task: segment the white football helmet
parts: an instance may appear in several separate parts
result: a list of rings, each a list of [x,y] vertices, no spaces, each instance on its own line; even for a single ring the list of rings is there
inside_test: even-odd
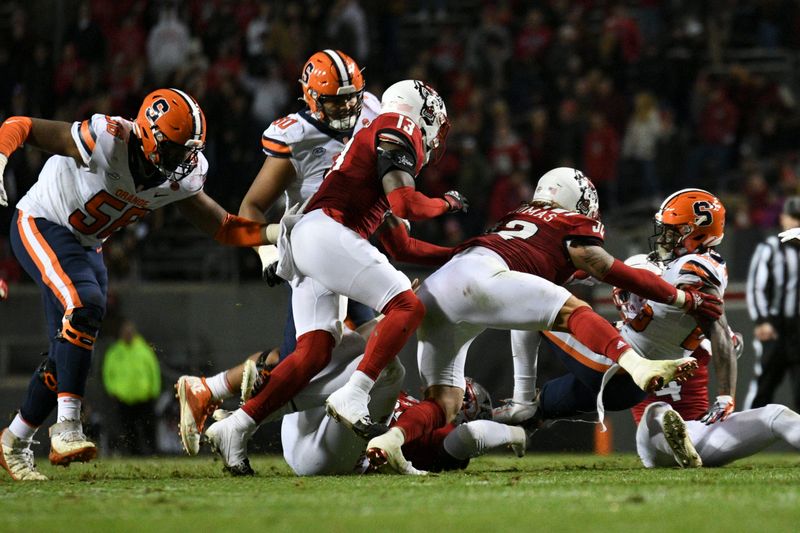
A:
[[[595,188],[590,179],[579,170],[567,167],[559,167],[546,172],[539,180],[532,201],[550,202],[564,209],[582,214],[595,219],[599,218],[599,199]]]
[[[437,161],[444,154],[445,141],[449,128],[449,124],[446,108],[443,100],[435,90],[420,80],[404,80],[391,85],[383,94],[381,100],[381,113],[393,112],[409,117],[421,129],[426,150],[425,163]]]

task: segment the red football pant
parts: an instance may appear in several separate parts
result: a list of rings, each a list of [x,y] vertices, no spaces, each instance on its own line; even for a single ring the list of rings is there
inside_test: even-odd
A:
[[[405,439],[404,443],[409,443],[446,425],[446,416],[444,410],[432,399],[426,399],[411,407],[404,412],[398,419],[394,426],[402,429],[405,435]]]
[[[391,299],[382,311],[385,316],[376,326],[367,343],[364,356],[357,369],[376,381],[381,372],[400,351],[420,324],[425,314],[425,309],[424,305],[410,288]]]
[[[621,354],[630,348],[615,328],[592,310],[589,306],[581,306],[572,312],[568,320],[568,328],[576,339],[594,352],[605,356],[616,362]]]
[[[271,373],[266,386],[255,396],[246,402],[241,408],[258,423],[262,421],[270,414],[289,401],[309,383],[313,377],[326,367],[330,361],[334,343],[334,337],[327,331],[316,330],[301,335],[297,340],[295,351],[277,365]]]

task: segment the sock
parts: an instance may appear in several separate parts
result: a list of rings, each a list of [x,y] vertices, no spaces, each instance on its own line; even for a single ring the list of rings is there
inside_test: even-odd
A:
[[[316,330],[301,335],[297,340],[296,350],[279,364],[272,372],[266,386],[255,396],[246,402],[241,408],[257,423],[261,423],[271,414],[290,400],[309,383],[312,378],[322,370],[330,361],[335,339],[328,331]]]
[[[534,336],[526,334],[522,335],[512,332],[511,339],[512,358],[514,374],[513,400],[517,402],[530,402],[535,398],[536,394],[537,362],[539,331],[536,332],[530,332]]]
[[[397,295],[386,305],[382,311],[385,316],[376,326],[368,341],[363,359],[358,366],[359,370],[375,381],[381,372],[387,365],[400,351],[422,321],[425,313],[425,309],[422,303],[410,289]]]
[[[352,386],[368,394],[369,394],[371,390],[375,383],[375,380],[366,375],[365,373],[357,369],[351,376],[348,381],[348,385]]]
[[[238,409],[232,413],[230,418],[233,419],[236,426],[241,432],[246,433],[254,431],[257,427],[257,422],[245,412],[241,409]]]
[[[80,420],[81,404],[82,403],[81,398],[66,394],[59,394],[57,402],[58,404],[58,409],[57,422],[62,422],[68,420]]]
[[[515,441],[515,436],[511,426],[488,420],[475,420],[456,427],[445,439],[443,445],[446,452],[456,459],[463,460],[479,456],[494,448],[507,445]],[[525,431],[520,428],[512,428],[521,431]]]
[[[405,443],[408,443],[446,424],[446,418],[444,410],[432,399],[427,399],[406,410],[399,418],[394,427],[402,429],[405,435]]]
[[[18,412],[9,426],[9,431],[19,439],[26,440],[31,440],[39,428],[26,422]]]
[[[42,381],[38,375],[38,370],[32,377],[27,390],[25,399],[20,409],[20,416],[27,422],[36,427],[41,426],[56,406],[57,404],[57,396],[56,392],[48,388]]]
[[[609,323],[597,314],[588,306],[582,306],[573,311],[568,320],[568,328],[577,340],[596,353],[604,355],[616,362],[621,354],[631,348],[615,328]]]
[[[227,371],[223,371],[205,380],[206,384],[211,392],[212,399],[216,401],[226,399],[234,396],[233,392],[232,392],[226,376]]]

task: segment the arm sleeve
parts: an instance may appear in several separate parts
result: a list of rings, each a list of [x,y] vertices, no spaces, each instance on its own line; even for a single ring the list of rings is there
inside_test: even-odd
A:
[[[448,202],[442,198],[430,198],[410,187],[400,187],[391,191],[387,196],[392,212],[399,217],[414,221],[430,219],[446,213],[450,207]]]
[[[415,264],[431,266],[439,266],[451,259],[454,248],[440,246],[412,238],[408,234],[404,224],[383,231],[380,235],[380,241],[385,249],[394,259]]]
[[[32,128],[32,122],[29,117],[17,116],[7,118],[0,127],[0,153],[8,157],[21,146],[24,144],[28,137]]]
[[[228,213],[214,236],[215,240],[223,244],[244,247],[253,247],[267,244],[266,240],[265,230],[266,224],[259,223],[251,220]]]
[[[670,304],[675,301],[677,294],[677,289],[657,275],[644,269],[633,268],[624,264],[621,260],[615,259],[611,267],[601,281],[631,292],[641,297],[660,303]]]

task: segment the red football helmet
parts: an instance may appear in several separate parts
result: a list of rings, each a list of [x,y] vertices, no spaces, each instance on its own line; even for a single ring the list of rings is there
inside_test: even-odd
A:
[[[145,157],[170,181],[179,181],[193,171],[197,164],[197,154],[205,148],[206,124],[203,112],[195,99],[179,89],[166,88],[154,91],[146,96],[135,121],[135,131],[141,142]]]
[[[315,53],[307,61],[303,69],[300,81],[303,91],[303,98],[315,118],[325,123],[333,129],[339,131],[346,131],[354,128],[362,109],[365,83],[360,69],[354,60],[339,50],[326,49]]]
[[[700,252],[718,245],[724,237],[725,209],[719,199],[709,192],[699,189],[683,189],[672,194],[664,200],[654,218],[655,233],[651,238],[651,247],[660,261],[668,262],[687,253]]]

